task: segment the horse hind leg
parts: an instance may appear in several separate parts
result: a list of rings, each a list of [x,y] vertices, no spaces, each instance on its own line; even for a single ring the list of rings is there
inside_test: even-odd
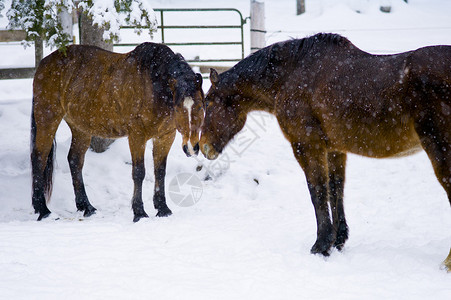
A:
[[[431,162],[436,176],[438,180],[447,193],[448,199],[451,205],[451,121],[449,116],[442,117],[439,113],[434,115],[428,115],[416,122],[415,128],[420,138],[421,143]],[[451,272],[451,248],[450,253],[443,263],[448,272]]]
[[[42,113],[42,109],[39,109],[39,105],[35,106],[35,99],[33,99],[31,122],[31,150],[32,186],[32,205],[36,213],[39,213],[38,221],[48,217],[51,213],[47,206],[51,196],[53,180],[53,167],[55,151],[55,145],[54,140],[56,132],[62,117],[55,113]]]
[[[348,238],[348,228],[345,217],[343,201],[345,177],[346,158],[347,158],[345,153],[335,152],[330,152],[328,155],[329,186],[329,200],[332,210],[332,216],[334,228],[336,229],[337,233],[336,239],[334,245],[340,252]]]
[[[436,177],[446,192],[451,205],[451,121],[449,117],[442,116],[439,111],[437,114],[429,114],[419,120],[415,123],[415,129],[420,139],[422,146],[426,152],[432,164]]]
[[[71,172],[72,180],[74,189],[76,206],[78,211],[83,211],[86,218],[94,214],[96,210],[91,204],[88,199],[85,189],[82,173],[82,169],[84,164],[85,153],[89,147],[91,139],[90,135],[88,135],[78,130],[73,126],[69,125],[71,129],[72,133],[72,140],[70,150],[68,154],[68,160]]]

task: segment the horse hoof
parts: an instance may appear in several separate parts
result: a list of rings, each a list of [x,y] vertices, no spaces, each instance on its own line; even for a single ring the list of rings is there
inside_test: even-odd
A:
[[[168,216],[172,215],[172,211],[168,208],[164,208],[166,209],[160,209],[156,215],[158,217],[170,217]]]
[[[344,243],[335,243],[334,246],[337,250],[341,252],[342,251],[344,247]]]
[[[331,246],[331,245],[316,242],[311,249],[311,253],[314,254],[320,254],[326,257],[330,255],[329,250],[330,252]]]
[[[135,215],[133,221],[134,223],[138,222],[141,218],[148,218],[148,216],[144,211],[144,213],[139,215]]]
[[[340,222],[339,227],[338,225],[337,236],[334,245],[334,246],[337,250],[342,251],[345,243],[347,241],[348,237],[348,231],[349,231],[348,227],[345,222]]]
[[[334,246],[338,251],[342,251],[344,247],[344,245],[347,239],[348,239],[347,234],[345,235],[339,234],[336,239]]]
[[[51,213],[50,211],[46,211],[48,212],[40,213],[40,214],[37,220],[37,221],[41,221],[43,219],[47,218]]]
[[[91,208],[87,208],[84,213],[84,217],[89,217],[95,214],[97,209],[93,207],[89,207]]]

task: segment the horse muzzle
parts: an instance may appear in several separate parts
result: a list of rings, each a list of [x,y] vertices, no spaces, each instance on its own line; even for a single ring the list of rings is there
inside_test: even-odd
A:
[[[199,143],[196,143],[193,148],[190,142],[187,142],[189,143],[183,145],[183,151],[186,155],[187,157],[196,156],[198,155],[199,151]]]
[[[207,159],[212,160],[216,159],[219,155],[219,153],[210,145],[206,143],[201,146],[201,150],[203,154]]]

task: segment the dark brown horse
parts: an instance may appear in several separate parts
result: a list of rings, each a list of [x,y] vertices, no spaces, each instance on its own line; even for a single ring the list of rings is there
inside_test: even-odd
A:
[[[436,175],[451,201],[451,46],[428,47],[395,55],[372,55],[358,49],[348,40],[338,35],[330,34],[318,34],[312,37],[273,44],[251,55],[226,72],[219,75],[212,69],[210,76],[212,85],[206,97],[206,115],[201,131],[200,149],[208,159],[215,159],[234,135],[243,128],[248,111],[259,110],[270,112],[276,116],[281,129],[291,145],[295,156],[305,173],[317,220],[317,239],[310,252],[328,255],[332,246],[341,249],[348,237],[348,233],[343,204],[343,193],[347,152],[375,158],[380,158],[407,155],[423,148],[430,158]],[[332,210],[330,218],[329,203]]]
[[[91,46],[69,46],[66,54],[57,51],[44,58],[37,69],[33,83],[32,134],[31,160],[32,164],[32,203],[39,220],[48,216],[50,212],[46,204],[50,197],[51,191],[55,133],[62,119],[66,121],[72,131],[72,141],[68,157],[74,188],[76,206],[86,217],[92,215],[96,210],[89,202],[85,190],[82,175],[84,157],[93,136],[111,139],[128,136],[132,160],[132,175],[134,183],[134,191],[132,205],[135,221],[148,216],[144,209],[142,199],[142,183],[145,175],[144,156],[146,142],[153,138],[153,151],[155,182],[153,201],[158,216],[167,216],[172,214],[165,201],[164,183],[167,156],[173,142],[177,130],[183,135],[183,149],[187,155],[197,154],[200,126],[203,120],[203,107],[202,76],[194,73],[181,55],[175,54],[165,45],[150,43],[143,43],[130,53],[124,54],[113,53]]]

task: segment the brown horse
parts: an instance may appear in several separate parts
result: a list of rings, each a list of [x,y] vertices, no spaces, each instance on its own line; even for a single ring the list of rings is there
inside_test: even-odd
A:
[[[309,38],[286,41],[269,46],[251,55],[226,72],[219,75],[212,69],[210,76],[212,86],[206,96],[206,115],[201,130],[200,149],[208,159],[215,159],[234,135],[244,127],[247,113],[254,110],[268,111],[276,116],[281,129],[291,145],[296,158],[305,173],[317,220],[317,239],[310,252],[328,255],[333,245],[340,250],[349,236],[345,217],[343,203],[346,157],[347,152],[375,158],[380,158],[407,155],[423,148],[430,158],[436,175],[451,201],[451,46],[434,46],[394,55],[372,55],[358,49],[348,40],[338,35],[330,34],[318,34]],[[329,203],[332,211],[330,218]]]
[[[165,45],[150,43],[143,43],[127,54],[112,53],[93,46],[69,46],[66,54],[56,51],[43,59],[36,72],[33,84],[33,96],[31,140],[32,186],[32,203],[39,220],[48,216],[50,212],[46,204],[51,195],[55,133],[62,119],[66,121],[72,131],[72,141],[68,157],[74,189],[76,206],[86,217],[92,215],[96,210],[89,202],[85,190],[82,175],[84,157],[93,136],[111,139],[128,136],[132,160],[132,175],[134,183],[134,191],[132,202],[135,222],[144,217],[148,217],[144,209],[142,199],[142,183],[145,175],[144,154],[147,140],[153,138],[153,150],[155,185],[153,201],[158,216],[169,216],[171,212],[166,203],[164,189],[167,157],[177,130],[183,135],[183,149],[188,156],[198,152],[199,131],[203,118],[203,103],[202,78],[200,74],[195,74],[181,55],[175,54]]]

